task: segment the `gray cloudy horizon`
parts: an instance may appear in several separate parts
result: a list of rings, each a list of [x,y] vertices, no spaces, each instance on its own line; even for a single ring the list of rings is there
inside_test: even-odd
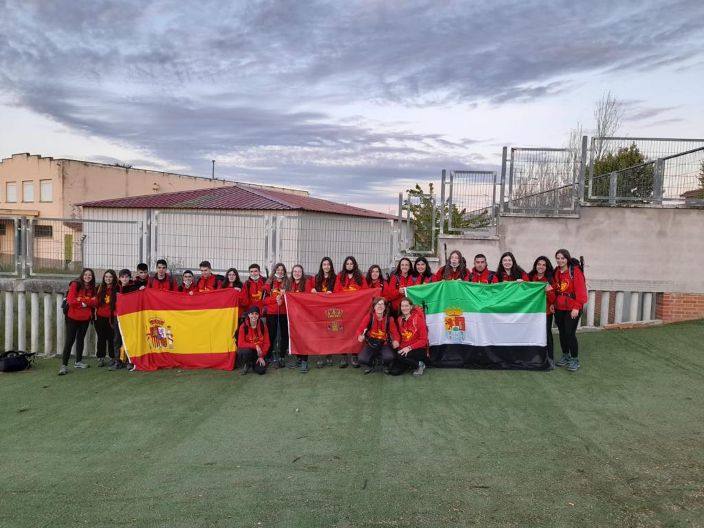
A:
[[[19,151],[122,163],[206,175],[215,158],[218,177],[306,188],[318,196],[384,209],[394,203],[393,190],[436,178],[441,169],[492,166],[503,144],[550,144],[557,147],[579,120],[589,129],[593,102],[608,89],[627,104],[625,127],[630,134],[692,136],[701,126],[704,71],[704,5],[700,2],[495,2],[485,5],[469,2],[197,2],[135,1],[57,2],[0,0],[4,22],[0,30],[0,121],[12,125],[0,133],[0,157]]]

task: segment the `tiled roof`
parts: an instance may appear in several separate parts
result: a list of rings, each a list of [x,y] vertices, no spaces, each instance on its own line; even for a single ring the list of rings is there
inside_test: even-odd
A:
[[[129,197],[80,203],[83,207],[104,208],[200,209],[219,210],[297,210],[384,219],[392,219],[396,217],[382,213],[317,198],[267,189],[250,187],[245,184],[236,184],[232,186]]]

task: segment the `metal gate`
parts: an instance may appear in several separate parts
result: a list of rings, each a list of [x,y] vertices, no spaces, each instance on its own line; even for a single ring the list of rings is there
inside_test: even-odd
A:
[[[453,170],[449,171],[443,170],[441,181],[441,204],[440,209],[442,217],[440,224],[441,232],[451,234],[466,234],[470,233],[474,236],[496,236],[498,222],[497,191],[497,175],[496,171],[472,170]]]

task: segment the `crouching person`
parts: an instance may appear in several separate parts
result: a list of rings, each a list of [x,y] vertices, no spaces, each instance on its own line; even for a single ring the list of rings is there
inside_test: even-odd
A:
[[[412,368],[414,376],[421,376],[425,369],[426,352],[428,345],[428,335],[424,312],[418,307],[414,306],[411,300],[404,296],[400,303],[400,314],[397,320],[397,326],[399,347],[397,351],[397,364],[393,370],[392,374],[400,374]]]
[[[375,297],[369,315],[365,317],[357,332],[359,342],[365,344],[358,357],[359,363],[364,367],[363,374],[368,374],[374,371],[376,359],[380,358],[385,372],[388,373],[395,356],[393,350],[400,345],[396,340],[392,340],[392,335],[398,334],[395,330],[396,323],[389,314],[389,305],[384,297]]]
[[[252,369],[258,374],[262,375],[265,374],[267,365],[264,358],[268,352],[270,347],[270,340],[267,328],[260,319],[260,309],[256,306],[251,306],[247,312],[247,316],[238,331],[237,345],[238,349],[237,354],[237,361],[241,368],[242,374],[245,375]]]

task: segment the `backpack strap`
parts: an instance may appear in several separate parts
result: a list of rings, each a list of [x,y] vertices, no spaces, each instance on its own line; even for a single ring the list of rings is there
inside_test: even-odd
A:
[[[495,274],[493,271],[489,271],[488,278],[488,282],[489,284],[493,283],[494,277],[495,279]]]

